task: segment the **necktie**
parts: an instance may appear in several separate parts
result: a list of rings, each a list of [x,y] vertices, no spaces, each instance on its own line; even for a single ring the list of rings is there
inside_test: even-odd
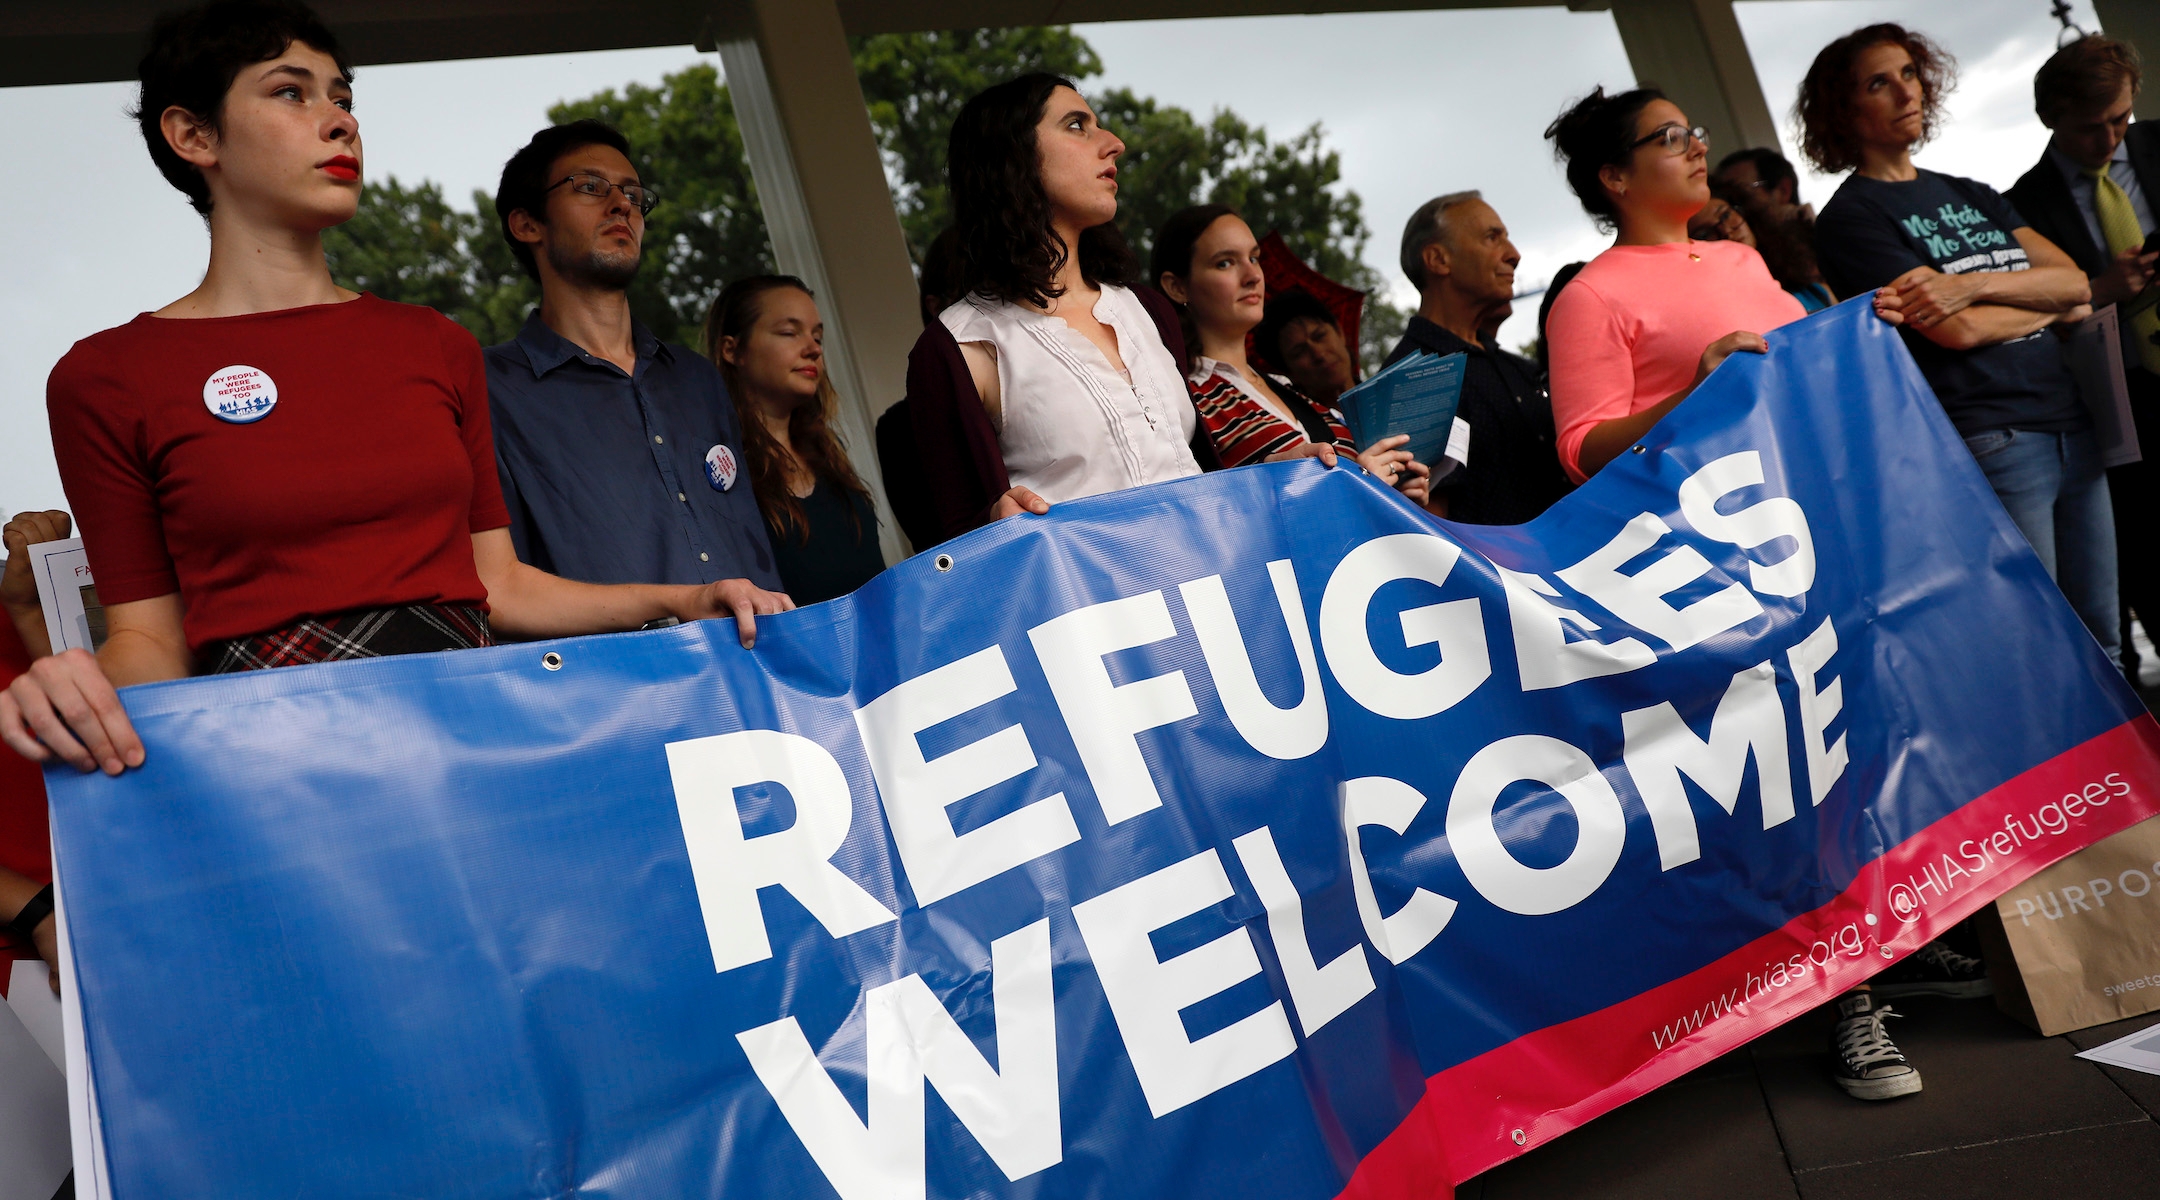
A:
[[[2111,256],[2118,257],[2128,250],[2142,246],[2145,236],[2126,193],[2104,166],[2084,172],[2094,181],[2094,210]],[[2160,332],[2160,311],[2149,309],[2132,321],[2125,335],[2134,341],[2140,362],[2148,371],[2160,373],[2160,348],[2151,339]]]

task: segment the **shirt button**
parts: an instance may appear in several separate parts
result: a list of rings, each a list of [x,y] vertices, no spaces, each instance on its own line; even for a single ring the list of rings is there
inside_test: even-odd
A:
[[[653,440],[657,444],[664,444],[664,439],[660,436],[656,435]]]
[[[678,502],[687,502],[687,498],[685,494],[681,492],[678,492]]]
[[[709,562],[709,554],[705,552],[701,552],[699,556],[701,562]]]

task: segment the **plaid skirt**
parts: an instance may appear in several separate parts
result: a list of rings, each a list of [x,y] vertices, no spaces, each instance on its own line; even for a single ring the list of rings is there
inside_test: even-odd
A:
[[[205,653],[212,673],[228,673],[332,661],[482,647],[494,644],[485,610],[477,607],[421,604],[356,610],[305,619],[282,629],[213,644]]]

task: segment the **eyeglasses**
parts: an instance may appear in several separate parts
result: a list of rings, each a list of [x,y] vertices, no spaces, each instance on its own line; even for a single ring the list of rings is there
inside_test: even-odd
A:
[[[1714,218],[1705,223],[1698,223],[1690,229],[1690,236],[1700,241],[1732,240],[1739,228],[1745,226],[1745,217],[1738,209],[1728,204]]]
[[[660,200],[651,187],[638,183],[618,184],[597,175],[588,173],[575,173],[548,186],[543,193],[568,184],[573,191],[581,195],[604,201],[612,191],[621,191],[627,201],[637,207],[642,215],[648,215]]]
[[[1676,155],[1685,154],[1690,139],[1700,142],[1707,151],[1709,141],[1707,132],[1702,126],[1686,127],[1675,124],[1667,124],[1628,145],[1628,152],[1657,141],[1667,154]]]

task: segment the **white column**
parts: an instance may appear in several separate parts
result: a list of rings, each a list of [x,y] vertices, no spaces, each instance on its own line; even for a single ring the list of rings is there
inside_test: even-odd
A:
[[[2132,44],[2141,51],[2146,77],[2135,105],[2136,117],[2145,120],[2160,120],[2160,79],[2155,73],[2160,71],[2160,4],[2150,0],[2093,0],[2093,7],[2104,31],[2109,37]]]
[[[1729,0],[1611,0],[1612,14],[1638,82],[1655,84],[1710,134],[1712,163],[1731,151],[1749,147],[1778,147],[1777,130]]]
[[[815,292],[826,327],[824,344],[830,376],[839,396],[839,425],[855,467],[877,500],[884,553],[895,563],[907,550],[886,498],[876,454],[874,419],[905,392],[906,357],[921,329],[915,279],[835,0],[742,0],[715,11],[718,48],[780,272],[801,277]]]

